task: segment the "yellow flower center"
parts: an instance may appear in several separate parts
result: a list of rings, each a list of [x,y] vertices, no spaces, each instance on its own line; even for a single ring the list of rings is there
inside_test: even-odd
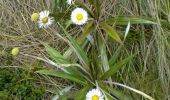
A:
[[[92,100],[99,100],[99,97],[97,95],[93,95],[92,98]]]
[[[39,17],[39,14],[37,13],[33,13],[31,16],[31,20],[33,21],[37,21]]]
[[[81,14],[77,14],[76,19],[77,17],[77,20],[81,21],[83,19],[83,15]]]
[[[48,21],[48,17],[43,17],[45,18],[42,18],[41,22],[42,20],[42,23],[47,23]]]

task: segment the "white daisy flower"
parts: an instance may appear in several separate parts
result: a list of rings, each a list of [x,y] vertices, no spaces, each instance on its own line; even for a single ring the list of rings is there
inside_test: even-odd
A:
[[[45,28],[51,25],[54,21],[52,17],[49,17],[50,12],[48,11],[41,11],[39,14],[39,19],[38,23],[40,28]]]
[[[72,0],[67,0],[67,3],[70,5],[74,4],[74,1]]]
[[[86,100],[104,100],[104,96],[103,95],[99,89],[93,89],[87,93],[86,96]]]
[[[88,19],[88,15],[86,11],[84,9],[80,8],[76,8],[76,9],[72,11],[71,15],[71,19],[73,23],[78,25],[82,25],[86,23]]]

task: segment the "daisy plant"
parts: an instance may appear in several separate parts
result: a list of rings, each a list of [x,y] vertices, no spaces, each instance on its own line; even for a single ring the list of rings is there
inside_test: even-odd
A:
[[[151,25],[156,24],[151,20],[147,18],[139,17],[125,17],[121,16],[121,17],[117,16],[113,17],[111,16],[103,17],[102,10],[102,4],[103,0],[74,0],[74,4],[70,7],[64,12],[63,16],[59,15],[62,12],[53,12],[50,17],[48,11],[40,12],[39,17],[38,23],[40,27],[45,27],[51,25],[53,22],[53,18],[56,19],[57,26],[61,29],[54,33],[69,45],[68,51],[67,49],[63,54],[51,47],[46,43],[42,42],[50,58],[51,59],[46,58],[42,60],[58,68],[54,69],[48,69],[36,71],[40,74],[58,77],[70,80],[74,83],[79,84],[80,90],[75,92],[65,93],[68,95],[60,95],[60,97],[64,97],[68,99],[81,100],[111,100],[116,99],[125,100],[129,100],[134,99],[128,95],[124,94],[122,90],[118,87],[123,87],[139,94],[150,100],[154,100],[153,98],[142,92],[121,83],[114,81],[117,73],[121,68],[132,61],[136,54],[127,54],[127,56],[122,56],[121,53],[122,51],[126,51],[126,47],[124,46],[124,42],[130,29],[130,25],[139,24],[149,24]],[[123,35],[117,32],[116,27],[118,25],[127,26],[126,30],[125,35]],[[114,44],[120,45],[115,52],[111,52],[109,46],[110,41],[116,43]],[[72,31],[69,30],[75,27],[78,28],[76,36],[72,35]],[[69,0],[67,2],[71,3],[73,1]],[[63,35],[60,34],[65,34],[65,38]]]
[[[39,12],[41,13],[33,13],[31,16],[31,20],[33,21],[37,21],[39,27],[42,28],[46,28],[50,26],[50,24],[51,26],[54,21],[53,17],[49,16],[50,14],[50,12],[46,10],[44,11]]]

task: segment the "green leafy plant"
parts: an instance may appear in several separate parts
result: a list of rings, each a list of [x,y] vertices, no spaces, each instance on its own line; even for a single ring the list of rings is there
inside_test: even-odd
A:
[[[119,89],[114,86],[120,86],[142,95],[148,99],[153,100],[153,98],[149,96],[142,92],[127,86],[113,81],[114,80],[113,76],[124,66],[131,61],[135,56],[135,54],[130,54],[124,58],[119,55],[122,49],[125,49],[123,43],[122,36],[118,33],[116,29],[116,25],[121,25],[140,24],[157,24],[151,20],[147,18],[134,16],[124,17],[120,16],[112,17],[102,17],[101,7],[102,1],[96,0],[89,0],[85,3],[81,0],[75,0],[75,5],[71,6],[74,8],[78,6],[83,8],[88,12],[90,19],[81,29],[81,33],[75,38],[69,33],[69,28],[78,27],[68,21],[64,21],[63,16],[58,16],[61,12],[52,14],[50,15],[56,19],[57,24],[60,29],[62,29],[55,33],[69,45],[68,51],[67,49],[64,54],[62,54],[47,44],[43,42],[42,43],[45,47],[48,54],[50,58],[43,59],[44,61],[57,67],[57,69],[48,70],[50,69],[40,70],[36,72],[40,74],[48,75],[70,80],[80,85],[81,89],[74,93],[69,93],[72,95],[65,95],[60,97],[82,100],[85,99],[87,93],[90,89],[95,88],[99,88],[102,92],[104,94],[104,98],[111,100],[116,98],[121,99],[132,99],[132,97],[126,95]],[[107,42],[108,42],[110,38],[118,43],[120,46],[115,53],[109,55],[109,50]],[[126,35],[124,35],[124,40],[127,35],[131,27],[127,27],[126,31]],[[70,8],[64,15],[65,16],[69,15]],[[92,37],[91,39],[87,39],[88,35]],[[66,38],[61,35],[63,33],[66,37]]]

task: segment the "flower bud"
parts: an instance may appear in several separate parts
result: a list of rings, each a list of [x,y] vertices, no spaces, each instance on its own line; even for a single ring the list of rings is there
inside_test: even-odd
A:
[[[33,13],[31,16],[31,20],[33,21],[37,21],[39,17],[39,14],[37,13]]]
[[[13,56],[17,56],[19,53],[19,49],[20,48],[16,47],[12,49],[11,53]]]

